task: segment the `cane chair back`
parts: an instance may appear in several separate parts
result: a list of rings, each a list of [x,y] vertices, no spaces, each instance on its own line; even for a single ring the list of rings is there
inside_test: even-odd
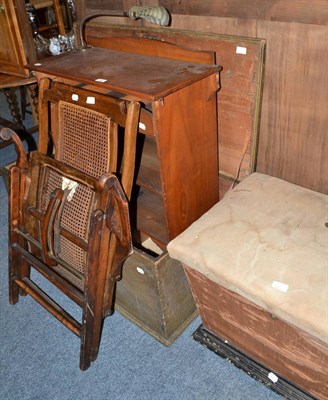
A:
[[[113,172],[120,175],[120,180],[126,195],[130,200],[135,166],[136,142],[140,109],[140,104],[136,101],[131,102],[110,96],[71,86],[60,83],[52,83],[47,79],[43,79],[39,85],[40,97],[39,101],[40,105],[39,151],[46,154],[48,152],[49,132],[55,148],[54,158],[96,177],[100,176],[106,172]],[[122,150],[118,148],[119,137],[124,138]],[[124,134],[120,131],[124,128]],[[121,159],[117,158],[120,153]]]
[[[17,135],[9,129],[2,130],[1,137],[5,140],[13,139],[18,153],[18,160],[10,174],[10,302],[14,304],[19,300],[19,294],[29,294],[65,325],[81,338],[80,367],[83,371],[97,358],[103,319],[112,313],[114,285],[121,276],[122,263],[132,251],[132,245],[128,203],[132,188],[135,148],[139,114],[139,103],[131,103],[106,96],[102,97],[81,89],[73,89],[61,84],[52,86],[41,85],[39,151],[31,154],[29,160]],[[83,308],[82,324],[75,320],[43,293],[30,278],[30,267],[34,268]],[[55,150],[51,157],[47,155],[49,127]],[[118,134],[124,137],[123,157],[119,157]],[[97,106],[90,107],[80,106],[93,96]],[[76,94],[81,102],[76,104]]]

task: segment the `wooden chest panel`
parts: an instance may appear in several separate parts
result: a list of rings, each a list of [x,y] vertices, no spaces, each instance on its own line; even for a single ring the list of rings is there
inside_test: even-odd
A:
[[[245,354],[266,367],[276,374],[293,383],[302,389],[323,400],[328,397],[328,353],[327,346],[322,342],[312,337],[303,331],[279,319],[237,294],[217,284],[190,268],[185,268],[204,327],[223,341],[227,340],[230,344]]]

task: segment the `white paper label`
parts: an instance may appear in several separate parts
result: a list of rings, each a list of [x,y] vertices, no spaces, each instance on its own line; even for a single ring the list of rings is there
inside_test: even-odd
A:
[[[67,198],[68,201],[71,201],[76,190],[78,186],[78,183],[65,177],[62,177],[62,188],[63,190],[68,189],[69,191]]]
[[[139,128],[143,130],[146,130],[146,125],[144,123],[140,122],[139,123]]]
[[[43,64],[41,63],[34,63],[35,66],[41,66]]]
[[[89,96],[88,95],[86,102],[88,104],[95,104],[96,100],[95,101],[95,97]]]
[[[143,274],[144,274],[144,270],[140,267],[138,267],[136,268],[138,273]]]
[[[72,94],[72,100],[77,101],[78,101],[79,97],[77,94]]]
[[[245,47],[237,46],[236,48],[236,52],[237,54],[241,54],[246,55],[247,53],[247,48]]]
[[[107,79],[99,78],[94,81],[102,83],[107,82]]]
[[[282,292],[286,293],[288,290],[288,286],[289,288],[288,284],[282,283],[277,281],[273,281],[272,284],[272,288],[273,288],[281,292]]]
[[[272,382],[277,383],[279,378],[272,372],[271,371],[268,375],[268,377]]]

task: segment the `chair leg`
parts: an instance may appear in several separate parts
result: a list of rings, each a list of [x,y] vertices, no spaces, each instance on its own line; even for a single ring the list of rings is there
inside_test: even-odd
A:
[[[92,338],[91,351],[91,360],[92,362],[96,360],[97,356],[98,356],[101,339],[103,324],[104,320],[101,318],[99,318],[97,324],[95,324],[95,327]]]
[[[20,293],[19,287],[16,283],[15,280],[18,276],[20,267],[20,261],[21,259],[17,252],[15,251],[11,248],[10,250],[9,261],[9,302],[13,305],[17,303],[19,299],[19,291]]]
[[[97,357],[99,349],[103,322],[103,293],[105,285],[105,280],[107,264],[107,260],[102,257],[104,246],[108,246],[109,240],[108,230],[102,230],[106,223],[103,217],[103,211],[96,210],[92,213],[90,225],[89,252],[86,269],[87,273],[85,285],[85,298],[83,310],[81,337],[80,370],[86,370]]]
[[[90,366],[91,362],[95,361],[98,355],[100,343],[103,324],[102,311],[102,301],[98,302],[93,295],[89,297],[93,297],[90,302],[86,299],[83,309],[81,337],[80,365],[80,369],[84,371]]]
[[[17,226],[20,219],[20,170],[17,166],[13,166],[10,171],[10,191],[9,214],[9,300],[11,304],[17,304],[19,297],[19,288],[15,281],[15,279],[19,276],[21,268],[21,257],[12,247],[13,242],[20,242],[21,240],[15,230]]]
[[[26,296],[27,294],[24,289],[16,284],[16,278],[22,279],[25,277],[30,278],[30,272],[31,268],[29,264],[16,250],[11,247],[9,255],[9,298],[10,304],[15,304],[19,301],[19,296]],[[21,241],[15,240],[13,242],[19,242]]]
[[[98,325],[102,325],[102,321],[95,317],[88,304],[87,303],[83,314],[83,318],[81,336],[80,364],[80,370],[84,371],[89,368],[90,364],[97,358],[100,342],[101,336],[101,327]]]
[[[9,88],[5,88],[4,91],[13,120],[14,123],[18,130],[25,132],[25,128],[22,122],[20,111],[18,105],[16,94]]]
[[[20,257],[20,277],[21,279],[26,278],[30,278],[31,268],[30,264],[22,257]],[[24,289],[20,288],[19,290],[19,294],[22,296],[26,296],[27,294]]]
[[[26,100],[26,86],[20,86],[20,92],[21,110],[21,116],[22,120],[25,120],[26,112],[26,105],[27,107]]]
[[[29,87],[28,88],[31,101],[31,105],[32,113],[35,124],[37,124],[38,118],[38,85],[36,84],[31,84],[27,86]]]

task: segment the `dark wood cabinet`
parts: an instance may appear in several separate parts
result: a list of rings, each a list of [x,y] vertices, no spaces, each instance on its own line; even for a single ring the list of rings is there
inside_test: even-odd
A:
[[[25,9],[25,3],[21,1],[9,0],[0,0],[0,72],[20,77],[25,77],[29,75],[29,71],[23,66],[28,62],[33,62],[37,58],[34,46],[31,29],[29,23]]]
[[[35,77],[30,76],[30,72],[25,66],[27,62],[35,62],[37,58],[32,33],[25,8],[25,2],[18,0],[0,0],[0,90],[4,90],[12,117],[12,122],[5,119],[0,116],[0,125],[11,127],[19,131],[22,136],[26,137],[29,143],[33,142],[29,136],[26,136],[26,131],[21,118],[25,112],[26,102],[25,100],[26,94],[25,86],[29,87],[30,96],[30,100],[33,105],[32,110],[35,122],[37,120],[36,115],[35,108],[37,104],[37,94],[36,81]],[[18,106],[18,102],[16,97],[15,88],[20,88],[21,94],[21,107]],[[0,148],[5,147],[9,142],[0,141]]]
[[[23,76],[26,74],[23,66],[26,62],[25,55],[23,50],[22,41],[17,18],[13,2],[6,0],[0,0],[0,34],[1,38],[0,53],[0,72],[15,74],[19,76]]]

